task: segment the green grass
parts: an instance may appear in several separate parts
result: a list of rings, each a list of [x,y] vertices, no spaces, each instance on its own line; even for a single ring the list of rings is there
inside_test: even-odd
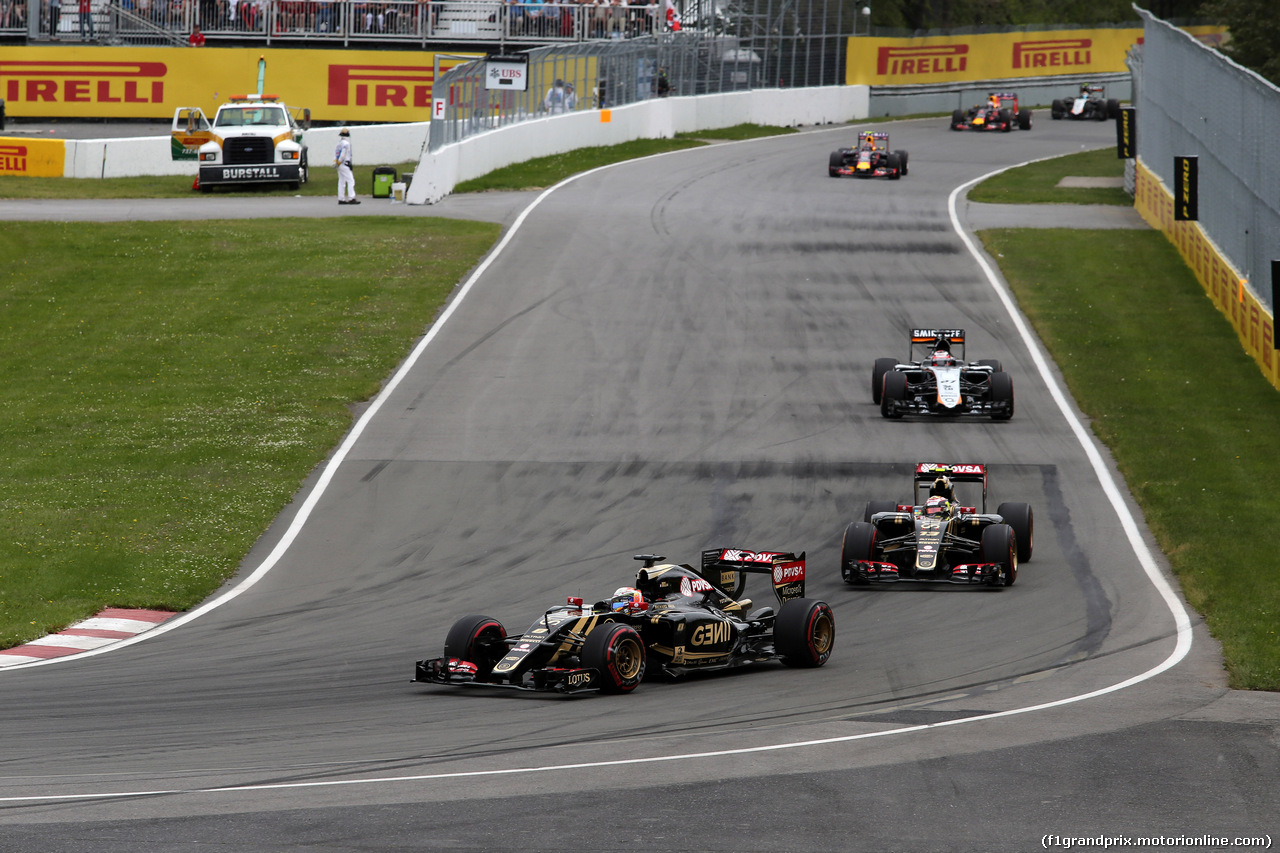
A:
[[[728,128],[677,135],[674,139],[653,139],[635,140],[617,145],[583,148],[562,154],[528,160],[499,169],[481,177],[459,183],[453,192],[510,191],[544,189],[578,173],[609,164],[656,154],[703,146],[706,139],[740,140],[795,132],[789,128],[745,124]]]
[[[432,319],[452,288],[497,238],[498,225],[417,218],[379,217],[372,219],[215,221],[194,223],[54,224],[5,223],[0,236],[0,329],[0,506],[0,648],[15,645],[111,606],[188,609],[219,586],[351,423],[350,404],[373,395]]]
[[[984,245],[998,260],[1022,308],[1058,364],[1075,399],[1091,419],[1094,432],[1109,448],[1178,578],[1189,603],[1204,616],[1212,633],[1222,644],[1233,688],[1280,690],[1280,566],[1275,559],[1275,511],[1262,485],[1280,466],[1280,444],[1276,440],[1280,398],[1239,343],[1227,319],[1217,311],[1172,245],[1157,231],[1017,230],[983,231]]]
[[[89,178],[79,179],[14,176],[0,176],[0,199],[126,199],[149,198],[199,198],[206,195],[192,188],[194,168],[191,176],[154,176],[100,179]],[[207,196],[259,197],[265,195],[296,196],[336,196],[337,183],[336,170],[333,166],[312,166],[309,170],[309,181],[296,191],[279,184],[246,185],[236,188],[216,187]],[[354,170],[358,195],[367,196],[371,194],[373,166],[357,166]],[[416,162],[395,165],[398,174],[415,169]]]
[[[1066,176],[1093,177],[1122,177],[1124,173],[1124,160],[1118,159],[1114,146],[1066,156],[1009,170],[980,184],[969,191],[968,200],[984,203],[1012,203],[1033,204],[1050,203],[1132,205],[1133,199],[1120,188],[1060,188],[1055,185]]]

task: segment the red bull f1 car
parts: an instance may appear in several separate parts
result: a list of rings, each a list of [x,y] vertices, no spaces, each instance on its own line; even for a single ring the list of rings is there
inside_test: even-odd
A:
[[[819,667],[828,660],[835,640],[835,621],[830,607],[824,602],[805,598],[805,554],[718,549],[703,552],[700,566],[666,564],[659,555],[637,555],[644,565],[636,574],[634,587],[619,588],[611,598],[589,604],[574,596],[565,604],[549,608],[522,634],[509,637],[501,621],[485,616],[467,616],[455,622],[446,637],[443,656],[416,662],[414,682],[571,693],[589,692],[626,693],[636,688],[648,673],[676,677],[695,672],[722,670],[776,659],[795,667]],[[748,576],[763,576],[772,590],[773,603],[762,607],[741,596]]]
[[[912,329],[908,362],[899,362],[892,357],[878,358],[874,363],[871,381],[872,400],[880,405],[883,418],[900,419],[904,414],[953,416],[968,415],[988,416],[995,420],[1009,420],[1014,414],[1014,394],[1012,380],[998,360],[965,361],[965,333],[963,329],[929,329]]]
[[[999,504],[995,513],[986,512],[987,467],[980,464],[952,464],[920,463],[915,466],[913,502],[872,501],[867,504],[863,520],[849,523],[843,535],[840,570],[843,581],[853,585],[902,581],[941,582],[970,585],[1011,586],[1017,580],[1019,563],[1030,561],[1033,549],[1034,521],[1030,505],[1013,501]]]
[[[829,177],[851,176],[856,177],[886,177],[891,180],[897,180],[908,173],[909,154],[905,151],[890,151],[889,146],[889,134],[885,132],[861,131],[858,136],[857,146],[853,148],[842,148],[831,153],[829,160]]]
[[[1033,119],[1032,110],[1019,108],[1017,94],[1009,92],[990,93],[985,102],[974,106],[968,110],[957,109],[953,112],[950,125],[951,129],[957,131],[967,130],[1008,132],[1015,129],[1031,130]]]

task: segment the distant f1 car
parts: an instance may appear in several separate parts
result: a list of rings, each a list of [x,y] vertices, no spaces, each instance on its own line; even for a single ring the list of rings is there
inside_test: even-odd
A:
[[[1033,122],[1032,110],[1026,109],[1019,109],[1016,92],[990,93],[986,102],[974,106],[967,111],[958,109],[953,112],[950,125],[952,130],[978,130],[1008,132],[1014,129],[1030,130]]]
[[[637,687],[648,671],[675,677],[698,671],[715,671],[778,659],[789,666],[819,667],[828,660],[835,640],[835,621],[830,607],[824,602],[805,598],[805,554],[718,549],[703,552],[701,566],[660,564],[661,555],[637,555],[644,565],[636,574],[635,587],[620,587],[610,599],[588,604],[576,596],[545,611],[524,633],[510,638],[499,620],[483,616],[467,616],[455,622],[445,638],[443,657],[416,662],[414,682],[570,693],[590,691],[625,693]],[[766,575],[777,606],[755,607],[750,599],[740,599],[748,575]]]
[[[987,474],[986,465],[920,463],[915,466],[913,502],[873,501],[867,504],[863,520],[850,523],[845,529],[841,554],[841,577],[847,584],[864,585],[876,582],[921,581],[1010,586],[1017,580],[1019,562],[1030,561],[1033,548],[1033,513],[1028,503],[1002,502],[994,514],[986,512]],[[958,486],[966,489],[958,499],[955,491]]]
[[[1118,117],[1120,113],[1120,104],[1118,100],[1105,98],[1105,87],[1100,84],[1081,84],[1079,96],[1073,98],[1053,100],[1051,106],[1051,118],[1055,120],[1068,119],[1102,121]]]
[[[829,160],[829,176],[882,177],[897,180],[908,173],[909,155],[907,151],[890,151],[889,146],[889,134],[885,132],[860,131],[855,148],[842,148],[831,153]]]
[[[875,359],[870,386],[873,402],[880,404],[883,417],[895,419],[907,414],[930,415],[970,415],[989,416],[995,420],[1008,420],[1014,414],[1014,396],[1012,379],[1003,369],[1000,361],[989,359],[969,362],[964,359],[965,333],[963,329],[930,329],[912,329],[908,362],[902,363],[891,357]]]

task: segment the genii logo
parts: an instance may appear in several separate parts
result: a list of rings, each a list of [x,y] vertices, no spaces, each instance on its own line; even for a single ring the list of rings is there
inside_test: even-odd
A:
[[[1089,65],[1091,61],[1091,52],[1092,40],[1088,38],[1016,42],[1013,44],[1012,65],[1013,69],[1050,68]]]

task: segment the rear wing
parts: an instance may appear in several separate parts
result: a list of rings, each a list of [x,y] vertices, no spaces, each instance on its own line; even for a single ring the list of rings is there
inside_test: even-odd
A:
[[[965,331],[961,329],[931,328],[912,328],[911,333],[911,340],[908,361],[913,362],[919,361],[933,352],[935,345],[941,337],[946,343],[946,349],[962,361],[965,359]]]
[[[913,481],[913,490],[917,498],[922,485],[927,489],[940,476],[947,476],[953,483],[981,483],[982,512],[986,513],[987,485],[987,466],[983,464],[968,464],[916,463]]]
[[[745,574],[766,574],[770,576],[775,595],[780,603],[805,596],[805,553],[801,552],[798,556],[789,552],[755,552],[742,549],[717,548],[702,552],[700,575],[736,599],[745,586]]]

